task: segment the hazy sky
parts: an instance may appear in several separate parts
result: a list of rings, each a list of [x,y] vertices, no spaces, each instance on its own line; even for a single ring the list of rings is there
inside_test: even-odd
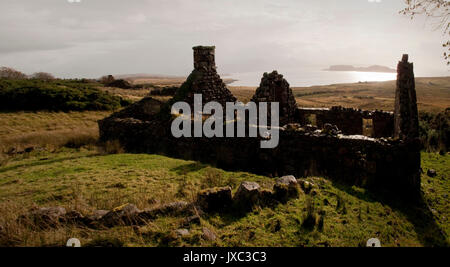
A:
[[[448,75],[448,68],[442,58],[444,38],[441,31],[435,31],[422,19],[412,20],[397,13],[405,6],[403,0],[207,0],[0,0],[0,66],[10,66],[28,73],[40,71],[50,72],[60,77],[98,77],[105,74],[146,73],[158,74],[187,75],[192,69],[192,45],[216,45],[216,61],[221,73],[260,71],[270,71],[274,69],[303,67],[312,68],[321,68],[334,64],[348,64],[361,65],[378,64],[394,67],[403,53],[409,53],[418,75]]]

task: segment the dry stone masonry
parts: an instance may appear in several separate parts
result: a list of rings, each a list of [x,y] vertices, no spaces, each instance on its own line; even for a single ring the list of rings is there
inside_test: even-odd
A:
[[[190,104],[193,109],[194,98],[194,94],[202,94],[204,104],[208,102],[215,101],[225,106],[225,102],[235,102],[236,99],[227,88],[220,76],[217,72],[215,62],[215,46],[198,46],[193,48],[194,52],[194,70],[188,78],[187,82],[182,86],[178,93],[179,100],[184,101]]]
[[[408,55],[403,55],[402,61],[399,61],[397,71],[398,71],[396,92],[394,121],[395,126],[394,137],[402,139],[414,139],[419,137],[418,116],[418,112],[415,87],[415,79],[413,69],[413,63],[408,63]]]
[[[373,191],[410,200],[416,198],[420,193],[420,151],[417,139],[417,106],[414,85],[414,77],[412,65],[405,55],[399,64],[398,71],[395,114],[381,111],[366,111],[337,107],[329,109],[313,109],[297,107],[287,81],[278,73],[265,74],[258,89],[253,98],[254,102],[267,101],[279,101],[282,118],[279,145],[273,149],[260,149],[260,142],[263,137],[253,138],[248,137],[242,138],[176,138],[172,136],[170,109],[164,107],[176,101],[185,100],[193,104],[193,93],[202,93],[204,102],[216,101],[222,104],[237,101],[217,74],[214,57],[214,47],[194,47],[194,70],[169,103],[162,103],[151,98],[145,98],[140,102],[99,122],[101,141],[118,140],[127,151],[141,153],[156,153],[173,157],[204,162],[228,170],[247,171],[272,177],[291,175],[297,177],[320,176],[344,183],[363,187]],[[217,197],[209,206],[203,201],[204,208],[214,210],[218,207],[213,203],[230,202],[230,188],[223,188],[216,192],[204,192],[203,198]],[[279,182],[274,193],[287,192],[291,194],[296,186],[286,178]],[[363,136],[363,120],[373,120],[373,133],[369,136]],[[316,116],[316,126],[311,126],[308,119],[310,115]],[[252,191],[249,184],[237,191],[241,192]],[[262,195],[269,196],[273,193],[262,191]]]
[[[259,87],[257,88],[256,92],[251,101],[256,103],[265,102],[278,102],[280,106],[280,124],[283,125],[293,122],[297,107],[296,101],[288,82],[283,78],[283,75],[277,73],[277,71],[273,71],[271,74],[265,73],[264,74]],[[270,106],[268,106],[268,114],[270,114]],[[270,117],[268,115],[268,121],[270,121]]]
[[[394,129],[394,116],[392,112],[378,111],[364,111],[351,108],[337,107],[330,108],[297,108],[296,118],[302,125],[310,123],[309,119],[311,115],[315,115],[315,123],[318,128],[323,128],[327,124],[336,125],[345,135],[363,135],[363,119],[372,120],[373,128],[373,132],[372,137],[378,138],[385,137],[392,137]]]

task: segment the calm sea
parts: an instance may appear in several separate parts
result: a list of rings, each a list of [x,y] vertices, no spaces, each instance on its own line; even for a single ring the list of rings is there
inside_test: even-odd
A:
[[[383,81],[396,80],[396,73],[386,73],[364,72],[340,72],[332,71],[314,70],[296,69],[294,70],[283,70],[279,71],[289,83],[293,87],[300,87],[318,85],[326,85],[342,83],[353,83],[371,81]],[[249,72],[245,73],[234,73],[227,75],[220,75],[224,78],[230,78],[239,80],[230,84],[232,86],[258,86],[260,83],[264,72]]]

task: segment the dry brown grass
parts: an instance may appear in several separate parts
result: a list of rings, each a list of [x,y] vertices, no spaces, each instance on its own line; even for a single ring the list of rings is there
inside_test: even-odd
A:
[[[152,84],[156,86],[180,86],[186,79],[186,77],[144,77],[146,78],[141,78],[127,79],[129,80],[134,84]]]
[[[172,77],[156,76],[154,77],[144,77],[128,78],[126,79],[130,81],[134,84],[151,84],[157,86],[179,86],[186,81],[186,77]],[[223,82],[227,84],[235,80],[226,78],[222,80],[225,81]]]
[[[375,82],[344,84],[338,84],[322,86],[302,87],[293,87],[292,89],[298,104],[304,107],[325,107],[340,106],[371,110],[379,109],[388,111],[392,111],[394,107],[395,93],[395,81],[388,81],[386,82]],[[416,87],[419,111],[440,111],[444,110],[450,106],[450,77],[436,77],[434,78],[416,78]],[[241,101],[248,102],[255,93],[256,87],[237,87],[229,86],[232,93]]]
[[[118,140],[108,140],[98,148],[106,154],[117,154],[124,153],[125,151],[125,150],[120,143],[120,141]]]
[[[256,89],[256,87],[240,86],[228,86],[229,89],[236,98],[244,103],[245,103],[249,102],[255,93]]]
[[[144,97],[148,95],[149,95],[150,89],[124,89],[112,87],[99,87],[99,89],[121,97],[127,99],[129,99],[133,101],[138,101]]]
[[[376,82],[345,84],[340,84],[324,86],[320,86],[293,88],[293,91],[299,105],[309,107],[328,107],[340,105],[346,107],[350,107],[368,110],[382,109],[383,110],[392,111],[394,107],[395,93],[395,81],[388,81],[386,82]],[[440,111],[444,110],[450,106],[450,77],[439,77],[435,78],[416,78],[416,87],[419,111]]]
[[[35,203],[11,201],[4,201],[0,203],[0,247],[60,247],[64,246],[69,239],[75,237],[86,240],[87,238],[91,242],[82,244],[84,246],[109,246],[110,242],[117,243],[124,243],[120,240],[132,241],[133,245],[142,246],[146,245],[142,234],[131,227],[117,227],[113,230],[107,229],[93,229],[77,225],[73,225],[65,223],[54,222],[51,226],[47,227],[43,224],[38,224],[28,215],[31,209],[39,207]],[[111,209],[123,204],[124,199],[124,195],[120,193],[114,194],[110,194],[110,199],[97,199],[94,194],[90,194],[89,199],[85,199],[83,195],[87,192],[78,191],[74,193],[74,198],[63,205],[68,211],[73,210],[79,211],[84,214],[89,214],[98,207],[103,207],[106,209]],[[132,203],[136,203],[141,207],[154,207],[160,204],[148,204],[152,202],[144,195],[135,195]],[[147,227],[151,226],[149,221]]]
[[[18,112],[14,113],[0,113],[0,142],[0,154],[11,152],[19,152],[29,147],[53,150],[62,146],[77,147],[90,144],[94,144],[98,138],[98,126],[97,121],[109,115],[111,112],[71,112],[67,113],[61,112]]]

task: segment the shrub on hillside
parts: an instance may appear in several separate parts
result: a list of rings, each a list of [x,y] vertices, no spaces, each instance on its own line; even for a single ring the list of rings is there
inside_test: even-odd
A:
[[[435,113],[422,112],[419,116],[419,133],[423,148],[428,151],[439,151],[446,152],[450,151],[450,107],[445,112]]]
[[[27,75],[23,73],[12,68],[6,67],[0,67],[0,78],[9,79],[26,79],[27,77]]]
[[[0,79],[0,110],[27,110],[34,111],[39,110],[62,111],[106,110],[114,110],[129,104],[129,102],[121,98],[95,88],[97,84],[84,80],[58,80],[46,81],[38,79],[23,80]]]
[[[38,72],[31,75],[31,78],[36,79],[47,81],[54,80],[55,78],[52,74],[44,72]]]

